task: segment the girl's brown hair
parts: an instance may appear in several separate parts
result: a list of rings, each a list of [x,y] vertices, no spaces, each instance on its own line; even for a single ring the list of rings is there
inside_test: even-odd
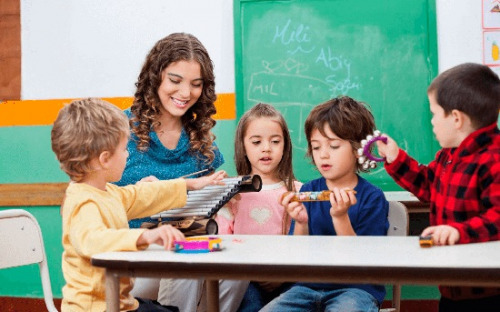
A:
[[[295,189],[293,182],[295,178],[293,171],[292,160],[292,143],[287,125],[281,113],[269,104],[259,103],[246,112],[241,118],[237,127],[235,139],[235,151],[234,160],[238,175],[247,175],[251,173],[251,165],[246,155],[244,144],[244,139],[249,123],[260,118],[267,118],[277,122],[280,126],[283,132],[284,145],[282,158],[277,168],[278,178],[284,182],[288,190],[291,191]]]
[[[361,146],[361,140],[365,139],[368,135],[373,133],[375,129],[375,124],[373,115],[365,104],[357,101],[347,96],[342,96],[328,101],[313,108],[306,120],[305,125],[305,134],[308,142],[307,155],[314,162],[312,155],[311,136],[313,130],[318,130],[323,136],[327,137],[324,130],[326,125],[330,127],[331,131],[337,135],[341,139],[349,141],[353,150],[353,155]],[[357,171],[368,172],[370,169],[363,169],[362,165],[356,161],[357,167]]]
[[[209,163],[214,160],[213,143],[215,137],[211,130],[217,122],[211,117],[217,112],[214,103],[216,99],[215,88],[215,81],[212,62],[205,48],[197,38],[190,34],[182,33],[173,33],[157,42],[147,56],[137,81],[134,102],[131,107],[132,116],[130,123],[132,133],[136,135],[138,140],[137,145],[138,149],[144,151],[148,149],[150,140],[149,133],[161,124],[158,120],[160,113],[161,102],[158,95],[158,90],[162,81],[162,71],[172,63],[180,61],[189,61],[194,60],[200,64],[203,83],[202,92],[198,100],[181,118],[182,124],[188,135],[190,142],[190,149],[192,153],[199,152],[207,158]]]

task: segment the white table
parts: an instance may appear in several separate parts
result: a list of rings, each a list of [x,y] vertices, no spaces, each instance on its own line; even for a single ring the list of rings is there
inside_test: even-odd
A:
[[[425,248],[419,247],[417,236],[405,237],[284,236],[253,236],[233,235],[221,236],[223,251],[198,254],[181,254],[163,250],[158,246],[151,246],[147,251],[131,252],[112,252],[99,254],[92,257],[92,264],[96,266],[106,268],[106,298],[109,311],[118,311],[119,304],[118,291],[118,276],[130,276],[184,278],[207,278],[208,311],[218,311],[218,279],[237,279],[279,281],[293,281],[398,284],[485,286],[500,286],[500,241],[487,243]]]

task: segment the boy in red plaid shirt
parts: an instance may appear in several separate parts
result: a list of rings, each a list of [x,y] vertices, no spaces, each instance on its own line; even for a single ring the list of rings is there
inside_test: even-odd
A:
[[[389,138],[387,144],[377,140],[377,145],[380,155],[386,157],[385,169],[400,186],[417,196],[421,201],[430,202],[430,225],[422,232],[422,236],[431,235],[435,245],[449,245],[492,241],[500,239],[500,132],[497,124],[500,105],[500,79],[488,66],[466,63],[447,70],[438,76],[431,84],[428,89],[433,131],[442,149],[436,155],[436,159],[427,165],[421,165],[404,151],[399,148],[395,141]],[[440,286],[441,298],[439,305],[439,311],[500,311],[500,288],[458,287]]]

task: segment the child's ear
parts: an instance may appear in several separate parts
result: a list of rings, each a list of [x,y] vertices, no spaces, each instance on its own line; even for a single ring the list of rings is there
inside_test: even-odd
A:
[[[111,155],[112,154],[108,151],[103,151],[99,156],[99,162],[103,169],[107,169],[109,166]]]
[[[461,111],[455,109],[451,111],[451,115],[453,119],[455,127],[457,130],[461,130],[468,129],[472,127],[472,123],[470,118],[468,115]]]

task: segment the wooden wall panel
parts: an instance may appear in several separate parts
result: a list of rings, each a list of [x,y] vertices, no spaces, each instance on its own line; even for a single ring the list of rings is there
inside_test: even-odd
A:
[[[0,102],[7,100],[19,100],[21,97],[21,41],[20,0],[0,0]]]

